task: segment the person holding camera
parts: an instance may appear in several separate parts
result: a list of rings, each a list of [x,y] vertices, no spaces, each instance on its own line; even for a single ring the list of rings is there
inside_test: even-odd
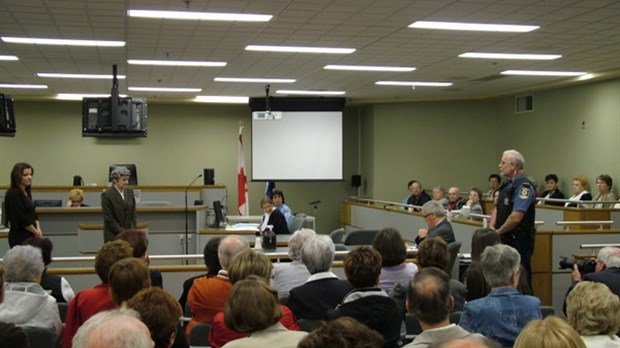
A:
[[[569,288],[566,295],[567,296],[578,283],[582,281],[591,281],[605,284],[614,294],[620,297],[620,248],[616,247],[604,247],[599,251],[595,260],[596,264],[594,270],[594,272],[582,274],[580,271],[577,263],[573,264],[572,279],[572,284]],[[564,313],[566,313],[566,296],[565,298],[563,308]]]

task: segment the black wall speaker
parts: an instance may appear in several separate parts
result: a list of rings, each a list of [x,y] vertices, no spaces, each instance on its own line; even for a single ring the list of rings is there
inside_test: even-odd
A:
[[[213,168],[205,168],[204,171],[203,180],[204,178],[204,185],[214,185],[215,183],[215,172]]]
[[[353,174],[351,178],[351,183],[352,187],[356,187],[356,188],[361,186],[362,179],[361,175],[357,174]]]

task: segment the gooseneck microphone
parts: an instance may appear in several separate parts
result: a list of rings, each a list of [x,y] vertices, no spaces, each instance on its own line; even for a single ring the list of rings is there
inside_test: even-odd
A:
[[[186,186],[184,193],[185,203],[185,236],[184,240],[185,248],[185,254],[188,255],[189,253],[188,244],[189,240],[188,221],[188,191],[191,186],[200,178],[204,175],[200,174],[194,178],[190,183],[190,184]],[[188,260],[186,260],[186,263],[188,263]]]

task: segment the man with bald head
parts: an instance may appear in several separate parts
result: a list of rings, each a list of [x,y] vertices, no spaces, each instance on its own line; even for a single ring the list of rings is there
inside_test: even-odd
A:
[[[406,305],[408,312],[413,313],[419,322],[423,332],[414,339],[406,348],[425,348],[430,346],[447,340],[464,338],[472,336],[479,337],[483,336],[476,334],[472,334],[455,324],[450,324],[449,315],[454,306],[454,299],[451,295],[450,284],[450,278],[447,273],[440,269],[433,267],[428,267],[419,271],[414,277],[410,283],[407,295],[407,300]]]
[[[461,209],[465,203],[465,201],[461,198],[460,194],[460,190],[458,187],[454,186],[455,187],[450,187],[448,191],[448,202],[446,206],[446,211],[457,210]]]
[[[249,244],[247,238],[235,235],[224,237],[218,247],[218,258],[222,268],[216,276],[206,276],[195,279],[188,295],[188,303],[192,312],[192,316],[186,330],[186,336],[190,333],[192,328],[201,322],[211,324],[215,315],[224,309],[225,303],[232,288],[232,284],[229,279],[228,274],[228,268],[230,261],[235,255],[244,250],[249,249]]]

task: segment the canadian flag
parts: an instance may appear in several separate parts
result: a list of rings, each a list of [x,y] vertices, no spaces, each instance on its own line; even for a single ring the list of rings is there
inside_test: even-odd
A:
[[[247,177],[245,171],[245,160],[242,135],[243,126],[239,126],[238,143],[238,151],[237,170],[238,202],[238,215],[243,216],[249,215],[248,206],[248,194]]]

